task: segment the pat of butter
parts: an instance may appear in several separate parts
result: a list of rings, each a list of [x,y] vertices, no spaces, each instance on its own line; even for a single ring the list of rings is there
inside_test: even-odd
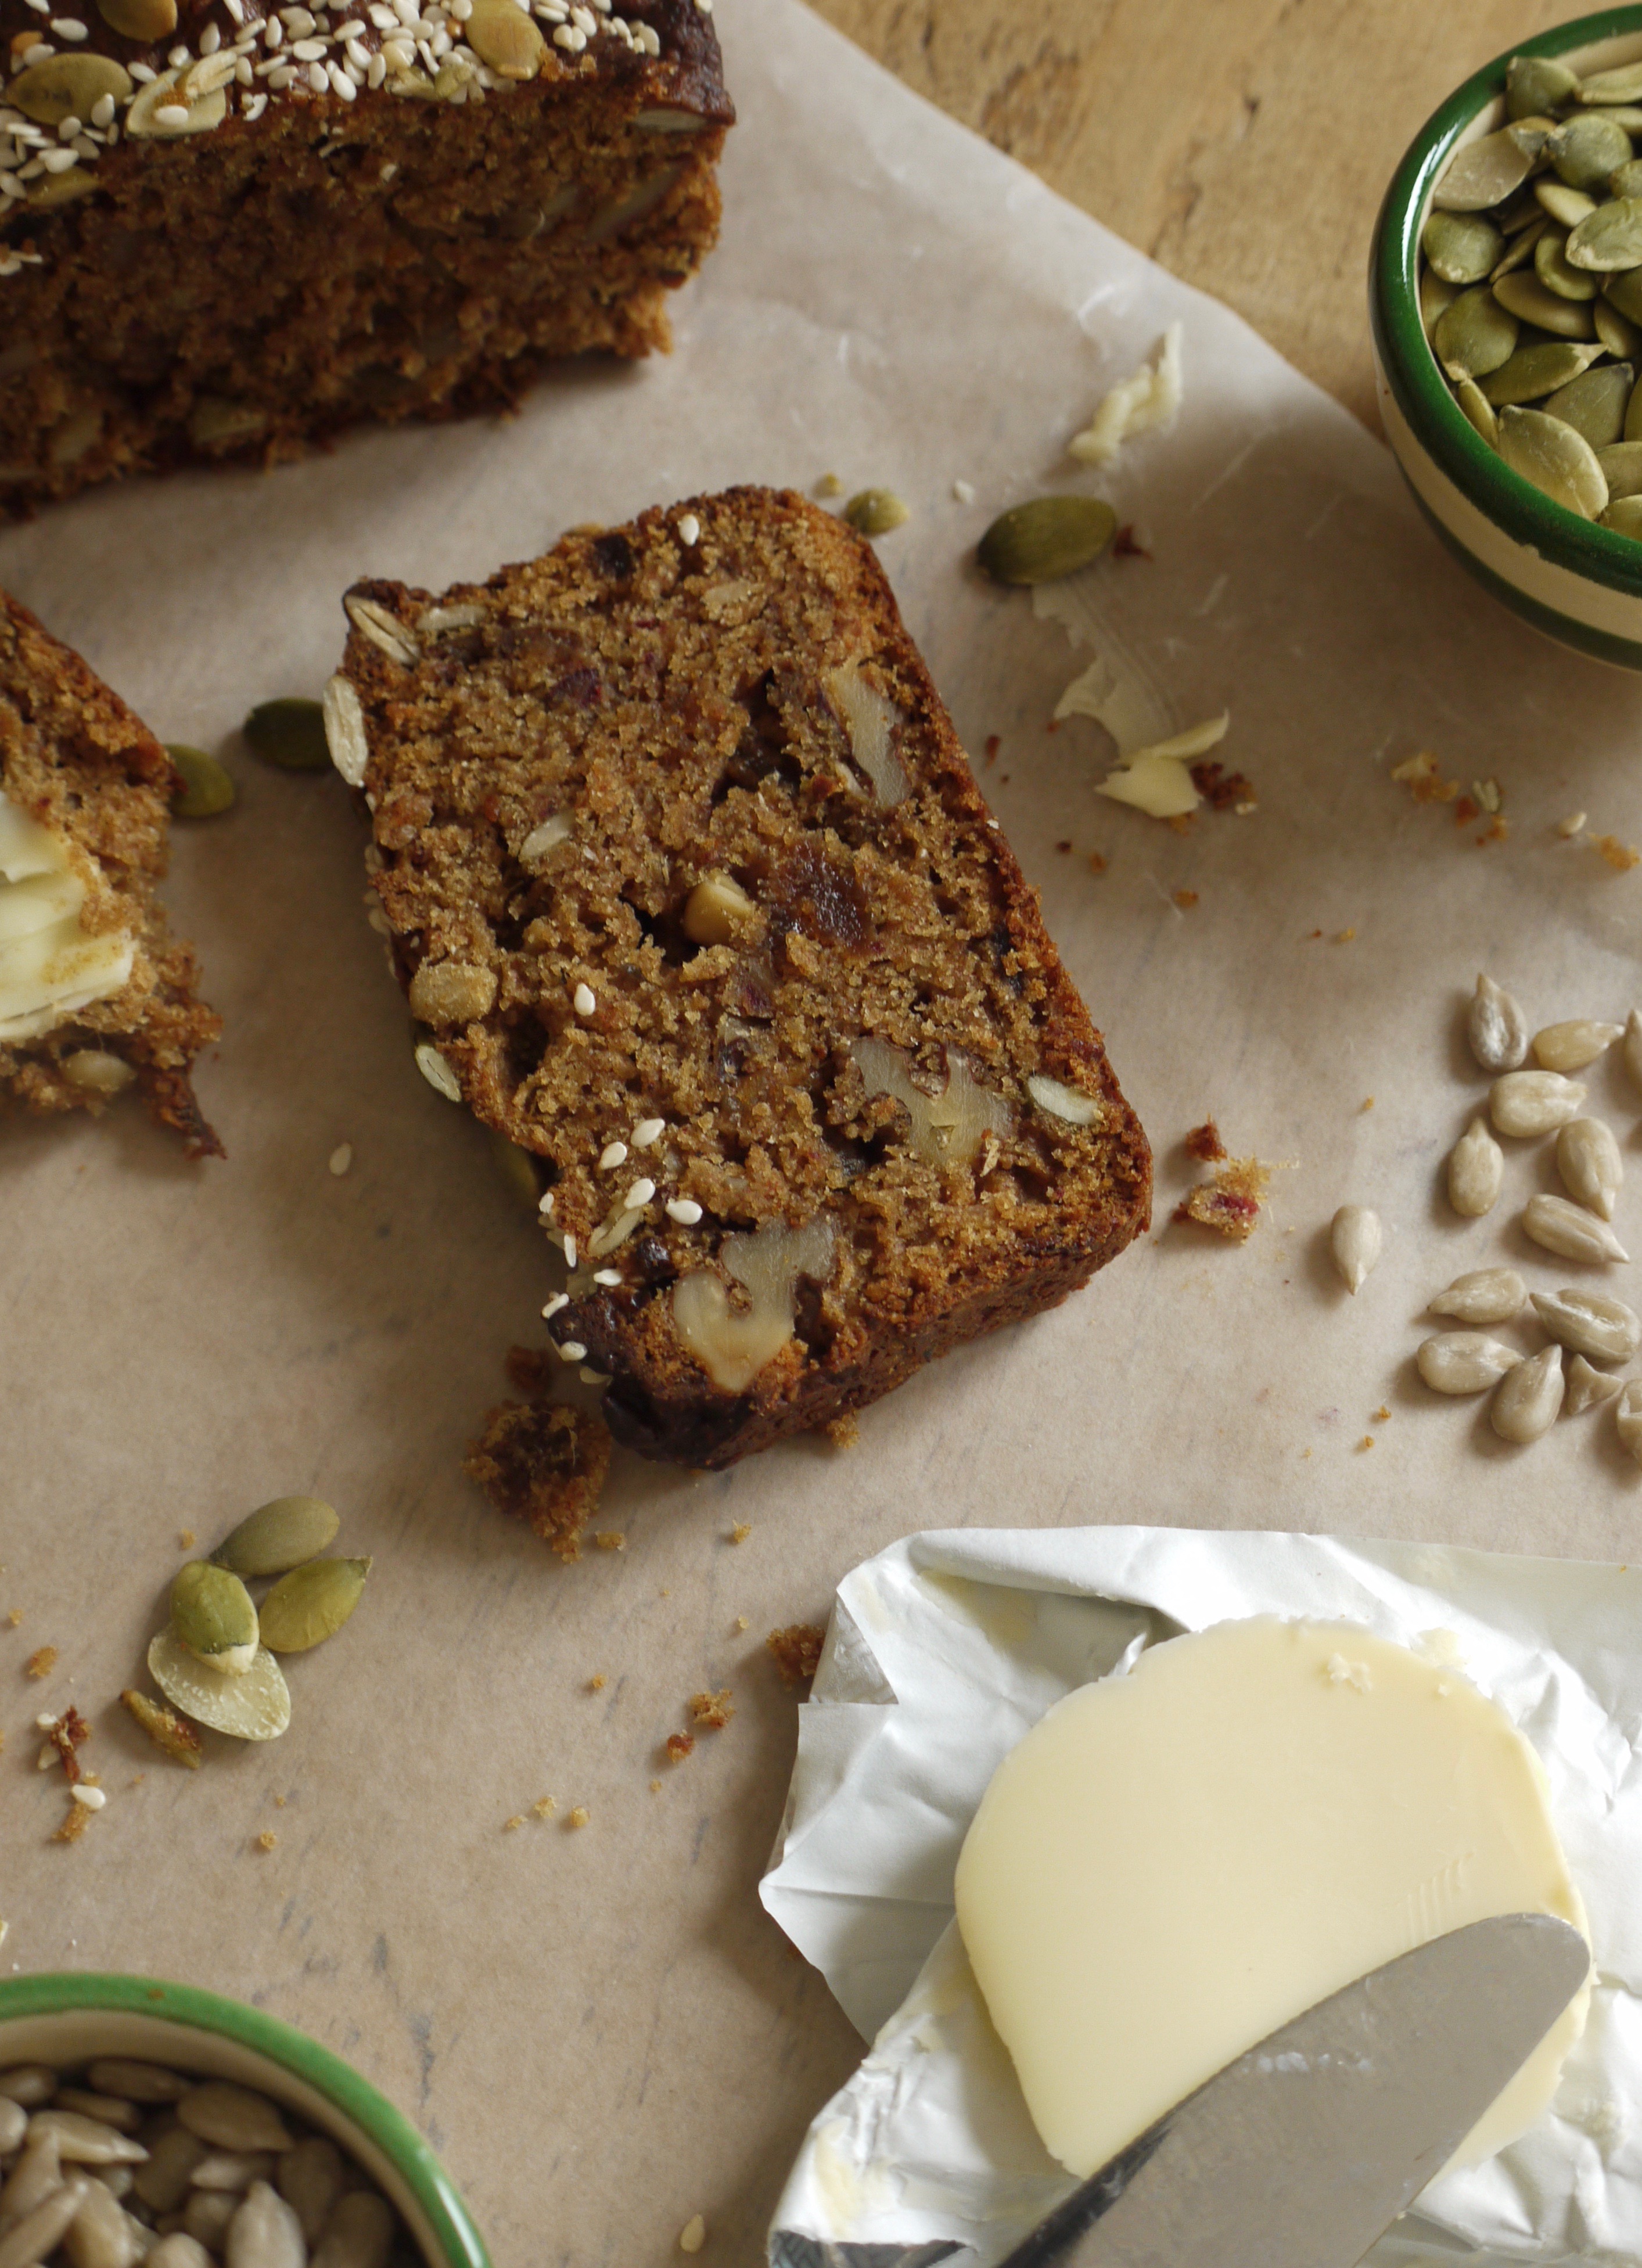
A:
[[[998,1768],[968,1833],[956,1874],[957,1918],[972,1966],[1045,2146],[1072,2172],[1086,2177],[1184,2096],[1281,2024],[1384,1962],[1453,1929],[1499,1913],[1543,1911],[1586,1931],[1585,1914],[1550,1818],[1543,1767],[1502,1712],[1455,1672],[1350,1624],[1258,1619],[1219,1624],[1146,1650],[1131,1672],[1079,1690],[1054,1706]],[[1585,2018],[1587,1986],[1478,2124],[1456,2161],[1472,2163],[1519,2135],[1544,2106]]]
[[[85,889],[60,837],[0,794],[0,1043],[33,1040],[53,1029],[87,1005],[118,992],[129,978],[135,954],[134,941],[122,932],[88,936],[79,925]]]

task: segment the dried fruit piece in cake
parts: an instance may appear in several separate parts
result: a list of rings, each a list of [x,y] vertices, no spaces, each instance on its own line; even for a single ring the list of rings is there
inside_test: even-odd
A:
[[[438,595],[373,581],[347,594],[352,636],[327,703],[337,762],[372,811],[372,867],[401,978],[445,1088],[545,1167],[544,1219],[572,1271],[549,1324],[562,1358],[608,1381],[604,1413],[615,1436],[647,1454],[712,1467],[865,1405],[948,1348],[1057,1302],[1121,1250],[1149,1219],[1150,1152],[865,541],[800,497],[746,488],[648,512],[626,527],[568,535],[549,556]]]
[[[134,1085],[158,1121],[182,1135],[189,1156],[221,1155],[221,1145],[201,1115],[189,1077],[193,1058],[219,1035],[221,1020],[197,998],[194,948],[169,936],[155,887],[166,865],[170,799],[180,782],[165,750],[125,705],[18,603],[0,592],[0,1093],[34,1113],[101,1108]]]
[[[511,405],[548,358],[592,350],[635,357],[668,344],[665,294],[689,277],[716,238],[720,208],[715,170],[731,111],[707,0],[371,0],[277,5],[268,0],[0,0],[0,516],[113,477],[227,456],[271,462],[360,419],[440,416]]]

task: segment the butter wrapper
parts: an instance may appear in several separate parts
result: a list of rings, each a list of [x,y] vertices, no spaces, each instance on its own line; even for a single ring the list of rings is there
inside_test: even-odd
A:
[[[1510,1716],[1545,1766],[1555,1821],[1590,1917],[1597,1979],[1588,2022],[1548,2111],[1521,2139],[1478,2167],[1444,2173],[1367,2257],[1373,2268],[1417,2263],[1642,2262],[1642,1570],[1393,1543],[1351,1542],[1316,1535],[1116,1527],[1056,1531],[954,1530],[908,1537],[854,1570],[839,1587],[822,1661],[800,1719],[798,1758],[762,1901],[873,2046],[856,2074],[814,2119],[779,2201],[768,2242],[772,2268],[992,2268],[1076,2183],[1042,2147],[968,1967],[953,1916],[953,1873],[967,1828],[997,1763],[1056,1700],[1168,1636],[1259,1613],[1349,1621],[1454,1664]]]

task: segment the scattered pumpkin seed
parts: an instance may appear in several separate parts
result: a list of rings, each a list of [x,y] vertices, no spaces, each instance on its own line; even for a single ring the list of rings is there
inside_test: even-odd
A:
[[[323,726],[321,703],[311,699],[286,696],[259,703],[248,715],[242,728],[247,743],[259,759],[283,770],[316,771],[327,769],[332,761]]]
[[[1014,585],[1033,585],[1057,579],[1091,563],[1105,549],[1116,529],[1116,513],[1104,500],[1062,493],[1036,498],[1005,512],[988,527],[976,549],[979,564],[994,580]]]
[[[251,1669],[240,1675],[227,1675],[207,1666],[169,1630],[151,1640],[147,1657],[150,1674],[172,1705],[195,1721],[235,1737],[260,1742],[280,1736],[290,1724],[290,1691],[276,1658],[265,1648],[259,1648]]]
[[[238,795],[232,777],[219,761],[207,752],[185,744],[166,744],[166,752],[182,779],[182,788],[173,799],[172,808],[174,815],[186,820],[202,819],[220,814],[232,806]]]
[[[1572,426],[1599,453],[1619,443],[1634,386],[1635,373],[1630,363],[1598,363],[1543,400],[1544,412]]]
[[[1565,385],[1589,368],[1598,351],[1595,346],[1541,339],[1515,351],[1506,362],[1477,381],[1486,398],[1497,408],[1539,400]]]
[[[1506,69],[1506,108],[1512,120],[1559,108],[1573,99],[1580,84],[1578,73],[1556,58],[1532,56],[1512,56]]]
[[[238,1525],[211,1555],[211,1564],[243,1579],[282,1575],[322,1553],[335,1537],[340,1523],[336,1512],[321,1498],[295,1494],[274,1499],[258,1508]]]
[[[178,14],[175,0],[97,0],[98,10],[104,20],[116,33],[146,46],[154,44],[168,37],[177,28]]]
[[[359,1602],[372,1561],[369,1557],[358,1558],[318,1558],[293,1570],[277,1582],[261,1604],[260,1624],[263,1644],[275,1653],[304,1652],[335,1634],[347,1622]]]
[[[1587,519],[1595,519],[1609,504],[1608,486],[1594,450],[1580,433],[1540,410],[1511,405],[1501,410],[1498,453],[1506,465],[1565,508]]]
[[[216,1671],[239,1676],[251,1669],[258,1653],[258,1615],[250,1595],[239,1576],[206,1560],[187,1564],[173,1579],[170,1596],[172,1630],[185,1647]]]
[[[134,89],[129,74],[114,60],[92,52],[54,55],[23,70],[5,85],[5,101],[36,123],[55,129],[69,116],[89,120],[94,105],[107,95],[117,107],[125,103]]]
[[[1519,335],[1519,323],[1496,296],[1496,289],[1480,285],[1460,293],[1435,320],[1432,342],[1439,363],[1452,381],[1466,377],[1479,379],[1507,364],[1515,350]]]
[[[883,489],[866,489],[851,497],[843,507],[842,517],[856,532],[873,539],[903,524],[909,517],[909,508],[895,492]],[[513,6],[513,0],[504,0],[504,4]]]
[[[1461,285],[1476,283],[1488,276],[1506,250],[1506,238],[1493,222],[1480,215],[1432,210],[1421,231],[1421,247],[1432,269],[1443,279]]]
[[[1533,161],[1506,130],[1498,130],[1462,145],[1455,152],[1433,193],[1433,205],[1440,210],[1463,212],[1483,210],[1504,202],[1528,176]],[[1623,157],[1615,157],[1605,171],[1623,161]]]

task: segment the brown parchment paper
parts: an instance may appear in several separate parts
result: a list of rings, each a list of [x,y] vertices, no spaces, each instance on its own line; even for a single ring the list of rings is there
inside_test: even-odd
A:
[[[790,0],[728,0],[721,18],[735,99],[723,247],[680,306],[671,360],[560,375],[511,423],[375,433],[276,475],[188,477],[92,497],[0,536],[0,578],[83,652],[163,736],[225,749],[242,792],[230,817],[178,833],[171,900],[228,1027],[199,1085],[230,1159],[193,1168],[139,1116],[0,1129],[5,1479],[0,1493],[0,1967],[144,1970],[250,1998],[344,2053],[422,2123],[509,2268],[660,2264],[700,2210],[713,2260],[749,2264],[799,2136],[860,2052],[849,2024],[756,1904],[792,1754],[794,1712],[762,1648],[771,1625],[821,1615],[847,1567],[913,1528],[1106,1521],[1306,1528],[1622,1559],[1642,1546],[1641,1479],[1601,1413],[1513,1453],[1473,1404],[1435,1401],[1410,1376],[1425,1299],[1460,1270],[1508,1257],[1544,1286],[1570,1279],[1513,1225],[1530,1189],[1555,1184],[1543,1145],[1514,1148],[1497,1214],[1462,1225],[1440,1201],[1440,1162],[1479,1097],[1458,1014],[1479,965],[1520,991],[1535,1021],[1629,1009],[1641,886],[1553,828],[1580,807],[1595,830],[1642,840],[1637,684],[1543,644],[1469,585],[1416,519],[1381,447],[1222,309],[1184,289],[882,76]],[[1159,1153],[1159,1230],[1057,1312],[950,1358],[868,1414],[852,1452],[800,1442],[714,1478],[618,1461],[602,1517],[628,1543],[567,1569],[486,1506],[459,1473],[460,1454],[554,1280],[547,1248],[496,1178],[480,1131],[423,1084],[363,906],[360,836],[340,782],[261,770],[234,738],[252,701],[320,688],[340,650],[339,590],[365,572],[437,586],[543,549],[563,527],[741,479],[814,483],[894,485],[914,512],[880,551],[969,748],[1001,742],[984,780]],[[208,1542],[257,1501],[314,1490],[343,1512],[341,1549],[376,1556],[365,1604],[342,1638],[292,1666],[290,1734],[184,1774],[150,1749],[114,1704],[158,1622],[184,1527]],[[1110,751],[1088,719],[1044,731],[1059,689],[1091,655],[968,563],[994,512],[1049,482],[1108,493],[1154,555],[1103,563],[1092,586],[1101,619],[1165,688],[1180,726],[1230,705],[1225,758],[1254,778],[1260,809],[1171,831],[1093,795]],[[1279,1163],[1269,1216],[1244,1249],[1169,1224],[1186,1130],[1212,1110],[1233,1149]],[[1064,459],[1064,441],[1175,317],[1184,322],[1185,409],[1099,478]],[[53,1845],[62,1784],[33,1771],[33,1714],[73,1699],[90,1718],[109,1803],[77,1846]],[[1398,760],[1429,745],[1450,777],[1497,777],[1511,834],[1490,847],[1389,779]],[[1347,1198],[1381,1211],[1387,1253],[1354,1301],[1327,1264],[1327,1221]],[[675,1770],[658,1755],[696,1690],[731,1686],[738,1713]],[[1633,1164],[1638,1096],[1613,1063],[1591,1085]],[[559,1820],[500,1831],[547,1793]],[[40,1684],[22,1665],[44,1643],[61,1659]]]

